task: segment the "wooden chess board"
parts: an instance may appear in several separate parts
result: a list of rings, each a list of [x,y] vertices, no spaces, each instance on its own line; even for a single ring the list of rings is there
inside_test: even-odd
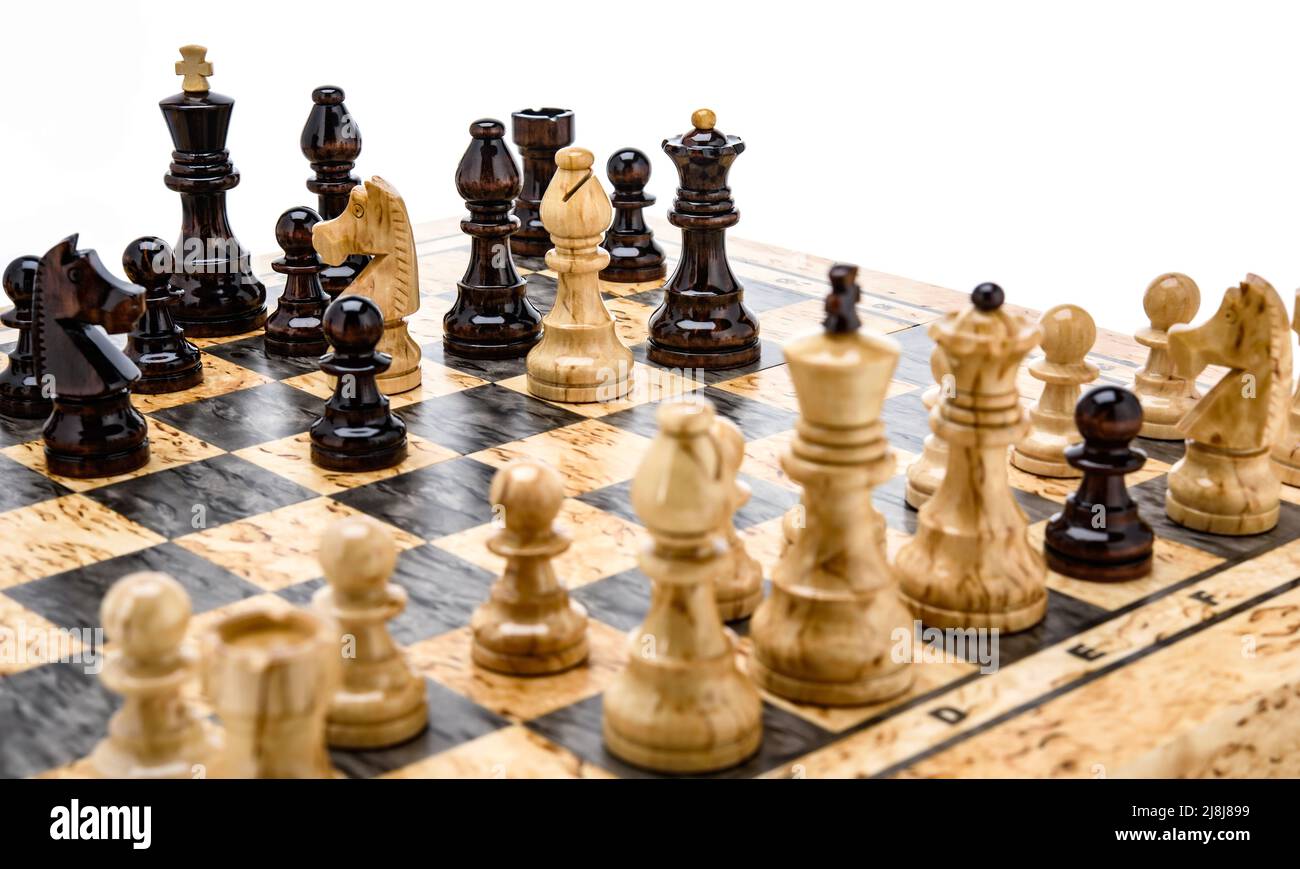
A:
[[[606,301],[638,363],[636,393],[611,404],[557,406],[526,395],[523,360],[472,363],[443,356],[439,327],[467,258],[468,240],[449,219],[419,228],[422,308],[409,324],[424,353],[423,387],[392,400],[410,431],[410,456],[399,468],[359,475],[327,473],[310,464],[306,432],[328,390],[313,361],[266,357],[259,334],[202,340],[207,380],[190,392],[134,398],[150,421],[153,457],[147,468],[119,478],[81,481],[51,477],[43,468],[38,423],[0,422],[0,624],[13,638],[97,625],[100,600],[111,583],[133,570],[167,570],[191,593],[198,630],[221,615],[270,598],[303,605],[321,582],[314,550],[321,531],[333,518],[363,512],[387,524],[402,550],[395,580],[410,592],[410,605],[392,628],[427,681],[431,724],[422,737],[393,749],[335,754],[337,768],[356,777],[595,777],[644,775],[602,750],[601,693],[624,664],[624,636],[645,613],[650,586],[635,564],[643,533],[628,503],[628,484],[655,428],[655,404],[678,391],[697,391],[738,424],[748,441],[743,476],[755,493],[736,518],[741,535],[769,572],[780,548],[782,515],[799,496],[777,462],[796,420],[796,401],[782,358],[782,342],[820,324],[829,260],[732,239],[729,252],[765,338],[761,360],[746,369],[704,373],[700,381],[645,366],[646,319],[657,299],[654,285],[603,285]],[[988,673],[961,659],[916,665],[915,687],[901,699],[862,708],[816,709],[765,696],[763,749],[726,777],[1300,775],[1300,490],[1287,487],[1279,527],[1255,538],[1214,537],[1174,526],[1164,515],[1165,476],[1183,445],[1141,440],[1151,459],[1128,483],[1157,535],[1155,572],[1140,581],[1098,585],[1051,574],[1048,617],[1030,632],[1000,638],[1000,667]],[[500,563],[483,545],[492,528],[487,486],[497,468],[524,454],[548,460],[564,474],[568,496],[561,515],[575,542],[556,567],[590,615],[590,664],[554,677],[519,679],[486,673],[471,666],[468,617],[487,592]],[[102,735],[116,702],[81,663],[49,663],[12,653],[0,661],[0,777],[69,774]],[[874,495],[887,520],[890,555],[915,529],[916,514],[904,505],[904,471],[928,430],[920,393],[931,381],[926,323],[966,302],[962,293],[863,270],[861,313],[865,325],[893,335],[904,349],[883,413],[899,472]],[[1074,483],[1040,479],[1012,469],[1010,478],[1036,538]],[[1101,332],[1092,356],[1106,382],[1129,384],[1144,352],[1127,337]],[[539,261],[524,261],[530,296],[544,311],[554,300],[555,280]],[[677,232],[659,223],[660,241],[675,258]],[[1042,385],[1022,371],[1022,394],[1030,401]],[[268,288],[283,280],[259,261]],[[0,331],[0,350],[12,347],[13,333]],[[745,653],[747,624],[733,624]]]

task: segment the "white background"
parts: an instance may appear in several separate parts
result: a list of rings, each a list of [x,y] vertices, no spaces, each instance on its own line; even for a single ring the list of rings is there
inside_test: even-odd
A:
[[[1015,302],[1039,308],[1070,300],[1088,308],[1101,325],[1128,331],[1145,324],[1140,298],[1147,281],[1163,271],[1183,270],[1200,282],[1206,316],[1227,286],[1251,270],[1267,277],[1290,304],[1300,279],[1300,98],[1299,13],[1275,3],[1043,3],[617,2],[314,2],[47,3],[0,5],[0,81],[4,82],[0,165],[9,180],[0,220],[0,260],[43,251],[74,230],[115,269],[125,242],[144,233],[172,239],[179,229],[179,198],[161,183],[172,147],[156,102],[180,89],[173,68],[181,43],[205,43],[216,71],[212,88],[237,98],[229,147],[244,180],[229,196],[233,228],[247,249],[272,252],[274,220],[289,205],[316,203],[303,186],[309,170],[297,143],[315,85],[340,84],[365,139],[358,174],[383,174],[402,192],[416,221],[462,214],[452,177],[473,120],[542,104],[575,109],[579,144],[596,152],[599,167],[613,149],[632,144],[652,155],[659,215],[670,202],[676,178],[659,142],[688,128],[693,108],[712,107],[721,130],[744,137],[749,147],[733,168],[732,185],[742,216],[735,234],[960,289],[995,279]]]

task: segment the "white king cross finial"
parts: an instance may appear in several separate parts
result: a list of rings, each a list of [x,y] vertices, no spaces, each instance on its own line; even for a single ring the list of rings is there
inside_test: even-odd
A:
[[[184,76],[182,84],[183,91],[187,93],[202,93],[210,90],[206,79],[213,74],[212,64],[206,60],[206,47],[192,44],[180,47],[180,52],[183,59],[175,63],[175,73]]]

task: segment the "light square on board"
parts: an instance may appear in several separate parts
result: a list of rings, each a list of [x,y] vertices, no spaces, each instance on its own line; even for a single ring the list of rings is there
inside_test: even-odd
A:
[[[528,458],[541,459],[557,470],[564,479],[566,496],[574,496],[631,478],[650,443],[647,438],[607,424],[600,420],[589,419],[474,453],[472,458],[495,467],[502,467],[517,459]]]
[[[150,458],[146,465],[132,472],[106,477],[83,479],[66,477],[49,473],[46,466],[43,442],[39,440],[13,446],[0,451],[17,462],[50,478],[73,492],[82,492],[119,482],[136,478],[221,455],[223,450],[194,436],[161,422],[151,419],[149,427]]]
[[[54,625],[36,613],[29,610],[13,599],[0,594],[0,633],[8,637],[11,644],[9,654],[0,655],[0,677],[24,671],[58,659],[61,654],[78,655],[83,649],[79,632],[62,632]],[[20,638],[26,642],[20,644]]]
[[[415,435],[407,434],[407,457],[399,464],[389,468],[365,472],[344,472],[327,470],[312,463],[310,437],[308,433],[300,434],[237,451],[234,455],[296,483],[318,494],[329,495],[413,471],[458,456],[455,452]]]
[[[0,514],[0,540],[10,541],[4,558],[0,560],[0,589],[91,564],[163,542],[164,538],[81,494],[71,494]]]
[[[561,581],[571,590],[635,566],[641,540],[639,527],[624,519],[572,498],[567,498],[562,505],[556,521],[573,541],[569,549],[552,560],[552,564]],[[487,549],[486,542],[499,529],[490,522],[435,540],[434,545],[449,552],[494,574],[500,574],[504,566],[504,560]]]
[[[383,778],[416,779],[606,779],[615,777],[599,767],[580,758],[542,736],[520,725],[511,725],[425,759],[385,774]]]
[[[219,356],[204,352],[201,356],[205,378],[200,384],[183,391],[155,394],[132,393],[131,401],[138,411],[146,414],[199,400],[261,385],[272,382],[273,378],[244,367]]]
[[[475,665],[471,657],[472,632],[468,626],[417,643],[407,649],[409,659],[417,670],[478,704],[514,722],[527,721],[602,692],[624,667],[627,655],[626,637],[624,633],[593,618],[588,624],[589,659],[585,663],[558,674],[546,676],[520,677],[498,674]]]
[[[326,497],[320,497],[239,521],[176,538],[177,545],[228,570],[267,591],[275,591],[321,575],[318,557],[320,539],[334,522],[359,513],[352,508]],[[421,544],[421,539],[389,525],[388,529],[399,551]]]

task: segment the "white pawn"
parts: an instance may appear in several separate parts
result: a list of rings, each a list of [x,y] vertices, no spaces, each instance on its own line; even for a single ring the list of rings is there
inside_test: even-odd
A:
[[[106,778],[201,778],[220,747],[219,732],[207,725],[181,694],[185,685],[195,674],[198,657],[184,640],[191,613],[191,603],[185,590],[170,575],[143,571],[126,576],[112,586],[101,604],[101,621],[114,647],[108,652],[101,677],[105,687],[124,698],[124,704],[110,719],[107,735],[89,756],[93,773]]]
[[[1193,382],[1175,374],[1169,350],[1169,330],[1174,324],[1190,323],[1199,310],[1200,298],[1199,288],[1191,278],[1181,273],[1169,273],[1157,277],[1145,291],[1143,305],[1151,325],[1135,333],[1136,341],[1150,349],[1145,365],[1136,372],[1133,390],[1142,407],[1144,417],[1139,436],[1161,440],[1183,440],[1185,435],[1177,429],[1177,422],[1190,411],[1200,397]]]
[[[948,450],[946,442],[933,430],[925,437],[921,455],[907,467],[905,497],[907,504],[918,510],[937,489],[943,478],[947,466]],[[932,351],[930,362],[931,372],[935,382],[923,392],[921,400],[929,416],[934,416],[936,406],[940,403],[945,389],[951,389],[953,381],[946,359],[940,345],[936,344]]]
[[[343,654],[342,681],[328,708],[326,738],[331,747],[357,749],[382,747],[404,742],[426,729],[428,712],[424,679],[415,674],[389,632],[387,622],[404,611],[408,599],[404,589],[388,580],[396,566],[396,546],[387,530],[369,517],[355,516],[336,521],[322,537],[319,559],[328,584],[313,595],[313,606],[337,625]]]
[[[724,469],[731,495],[719,533],[726,547],[724,561],[726,568],[715,581],[715,596],[722,621],[734,621],[751,616],[761,600],[763,579],[761,566],[749,553],[735,529],[734,518],[736,511],[750,499],[751,493],[750,487],[737,476],[744,457],[744,438],[739,428],[728,419],[716,416],[713,427],[713,435],[721,450]]]
[[[490,598],[476,610],[471,619],[473,660],[481,667],[512,675],[539,675],[561,672],[582,663],[588,656],[586,609],[571,599],[553,569],[552,560],[569,548],[571,540],[554,526],[564,499],[563,481],[559,473],[542,461],[518,460],[496,472],[488,495],[494,510],[500,509],[504,525],[488,542],[488,549],[506,560],[505,569],[490,591]]]
[[[1010,462],[1020,470],[1043,477],[1065,478],[1080,477],[1083,473],[1065,460],[1065,448],[1082,440],[1075,423],[1075,408],[1080,396],[1080,386],[1097,378],[1100,369],[1084,359],[1096,340],[1096,329],[1092,318],[1083,308],[1068,303],[1048,309],[1039,319],[1043,336],[1041,342],[1044,357],[1030,364],[1030,375],[1045,383],[1041,396],[1029,412],[1031,426],[1027,435],[1013,449]]]

